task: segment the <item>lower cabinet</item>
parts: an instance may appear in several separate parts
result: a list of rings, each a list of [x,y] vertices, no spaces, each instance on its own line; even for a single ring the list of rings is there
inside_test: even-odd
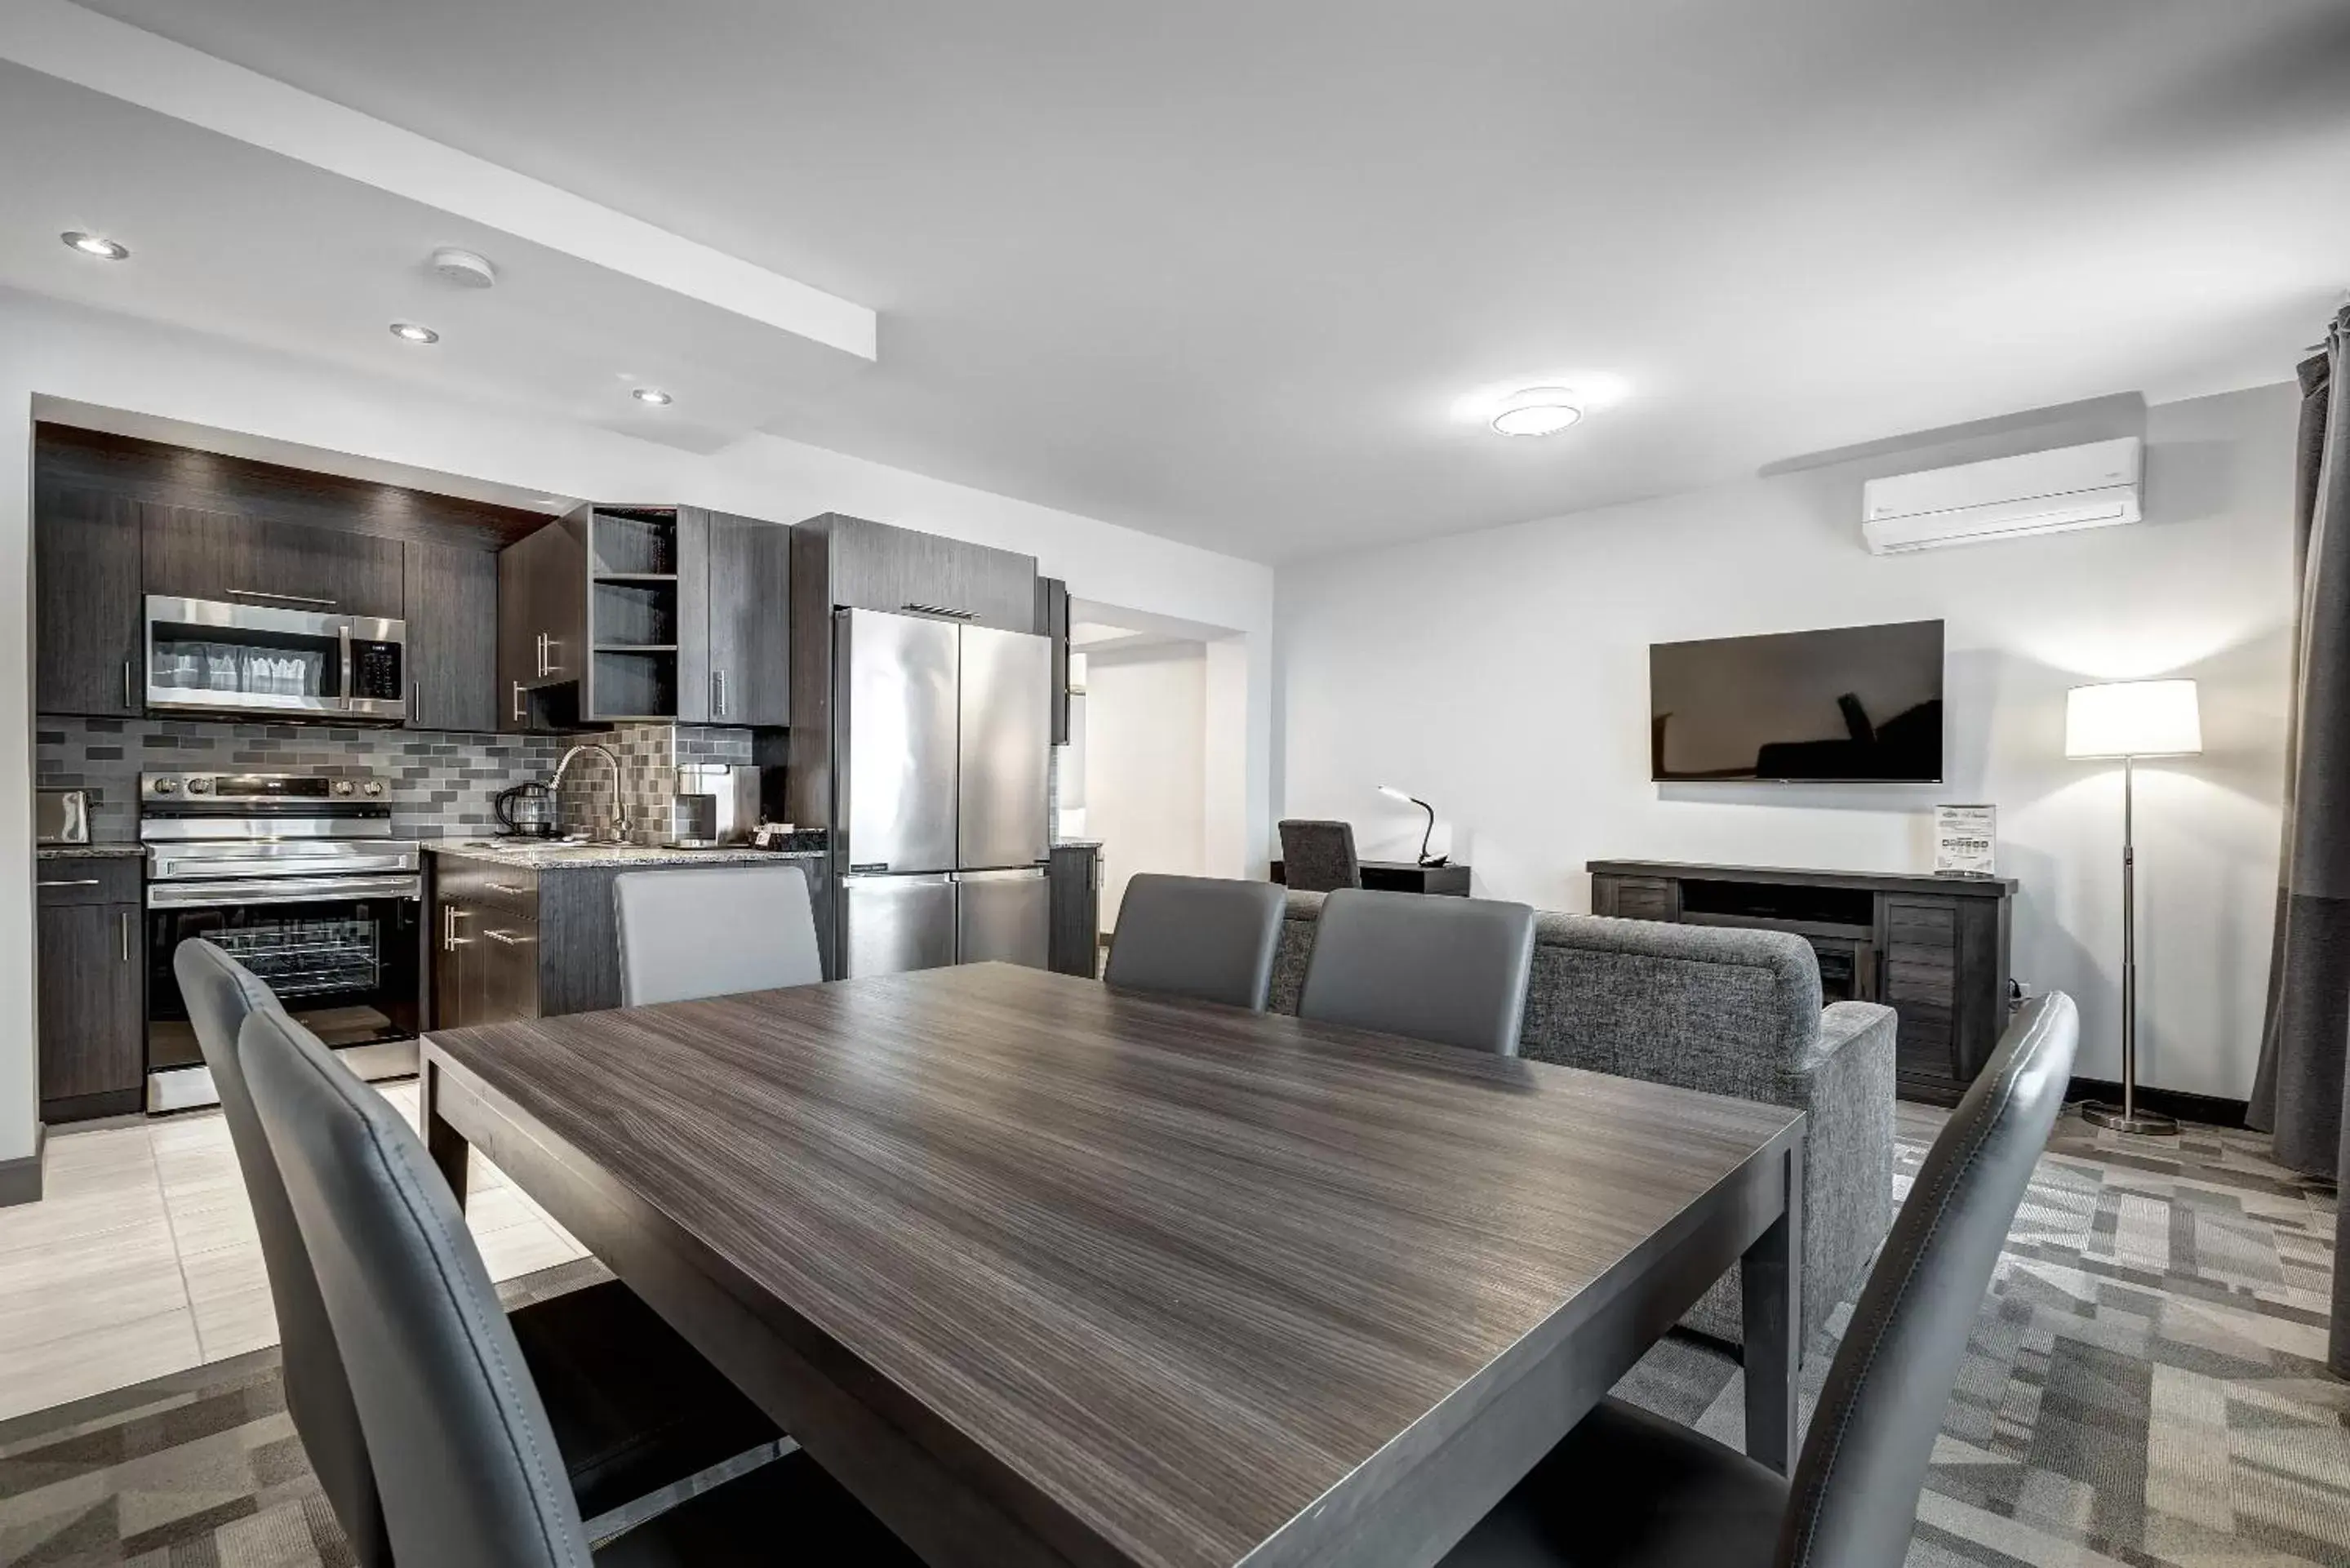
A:
[[[1100,919],[1100,851],[1089,846],[1055,846],[1050,851],[1048,876],[1051,886],[1047,967],[1054,971],[1095,978],[1098,971]]]
[[[38,1087],[42,1120],[53,1124],[138,1111],[143,1103],[145,1041],[145,947],[139,861],[66,859],[41,861],[37,872],[36,987],[38,1010]]]
[[[434,853],[432,920],[432,1026],[446,1029],[615,1008],[621,1004],[613,883],[631,868],[659,874],[665,867],[565,866],[536,871],[458,855]],[[796,860],[809,879],[817,910],[828,908],[820,859]],[[829,920],[818,919],[819,944],[828,974],[833,973]]]

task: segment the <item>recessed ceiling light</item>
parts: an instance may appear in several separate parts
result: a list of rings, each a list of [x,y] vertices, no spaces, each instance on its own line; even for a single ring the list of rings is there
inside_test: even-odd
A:
[[[672,396],[665,391],[651,387],[641,387],[633,389],[631,395],[638,400],[654,406],[669,406],[673,400]]]
[[[103,259],[113,260],[126,259],[130,254],[127,246],[99,236],[78,231],[68,231],[59,235],[63,244],[81,253]]]
[[[1491,418],[1490,426],[1495,432],[1515,436],[1544,436],[1562,431],[1579,421],[1584,413],[1582,399],[1570,389],[1555,387],[1526,389],[1507,397]]]
[[[408,343],[424,345],[434,343],[439,340],[440,335],[437,331],[421,325],[404,322],[391,323],[389,329],[393,336]]]

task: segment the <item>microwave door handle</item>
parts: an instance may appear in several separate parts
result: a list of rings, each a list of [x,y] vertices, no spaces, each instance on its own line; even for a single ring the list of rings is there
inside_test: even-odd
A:
[[[352,632],[349,624],[346,622],[338,628],[339,655],[340,704],[345,710],[352,710],[358,704],[353,684],[354,668]]]

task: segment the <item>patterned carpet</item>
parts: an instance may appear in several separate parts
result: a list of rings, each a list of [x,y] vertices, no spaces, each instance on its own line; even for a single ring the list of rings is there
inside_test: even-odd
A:
[[[2176,1141],[2122,1137],[2066,1119],[2043,1158],[1977,1327],[1920,1507],[1909,1568],[2251,1568],[2350,1567],[2350,1388],[2322,1371],[2334,1198],[2267,1163],[2261,1137],[2199,1127]],[[264,1351],[0,1425],[0,1564],[300,1568],[350,1562],[284,1415],[275,1351]],[[1721,1348],[1679,1337],[1657,1347],[1623,1386],[1626,1396],[1734,1443],[1743,1429],[1736,1365]],[[588,1262],[535,1274],[508,1289],[510,1303],[570,1290],[601,1272]],[[1903,1106],[1901,1189],[1937,1129],[1938,1114]],[[1829,1358],[1816,1354],[1807,1367],[1814,1387]]]

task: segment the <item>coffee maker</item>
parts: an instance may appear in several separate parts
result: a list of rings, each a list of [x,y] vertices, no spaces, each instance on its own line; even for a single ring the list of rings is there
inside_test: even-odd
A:
[[[715,847],[747,844],[761,818],[761,768],[745,764],[691,763],[680,765],[673,815],[678,847]]]

